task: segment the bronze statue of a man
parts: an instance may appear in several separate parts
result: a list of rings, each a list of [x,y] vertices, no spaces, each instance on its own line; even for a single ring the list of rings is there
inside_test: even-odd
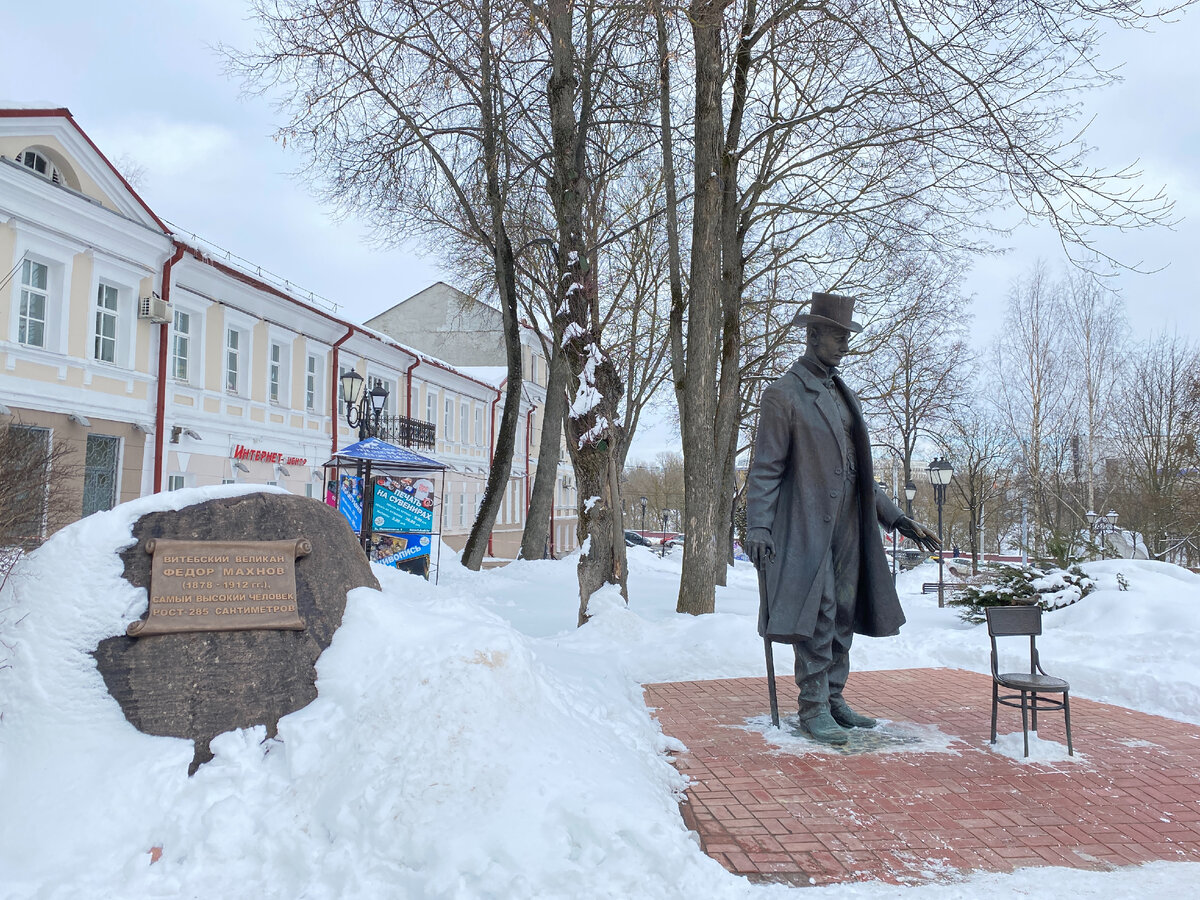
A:
[[[748,529],[745,551],[757,569],[763,588],[758,630],[765,639],[794,644],[799,716],[804,731],[816,741],[839,745],[848,741],[848,727],[872,728],[877,722],[852,710],[843,697],[853,635],[888,636],[896,634],[904,620],[876,523],[895,529],[926,550],[941,549],[935,533],[905,515],[874,481],[868,432],[857,397],[836,373],[848,349],[849,334],[862,329],[852,318],[854,298],[814,292],[809,313],[797,316],[794,324],[807,326],[807,352],[763,393],[753,461],[748,475]]]

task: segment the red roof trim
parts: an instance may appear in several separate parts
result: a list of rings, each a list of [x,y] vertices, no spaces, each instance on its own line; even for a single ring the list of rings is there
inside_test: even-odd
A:
[[[183,246],[196,260],[217,270],[240,282],[302,307],[324,318],[352,329],[360,334],[412,356],[422,362],[456,375],[466,380],[480,385],[491,390],[496,390],[493,386],[448,365],[442,361],[422,354],[418,351],[383,337],[304,302],[290,295],[276,287],[240,270],[225,264],[208,256],[198,249],[178,241],[176,246]]]
[[[58,117],[71,118],[70,110],[64,107],[63,108],[41,109],[0,109],[0,118],[43,117]]]

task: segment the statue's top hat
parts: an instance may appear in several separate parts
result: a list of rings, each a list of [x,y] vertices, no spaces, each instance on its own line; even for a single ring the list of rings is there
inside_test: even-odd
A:
[[[792,325],[826,325],[842,328],[854,332],[862,332],[863,325],[852,320],[855,298],[827,293],[813,292],[809,312],[796,315]]]

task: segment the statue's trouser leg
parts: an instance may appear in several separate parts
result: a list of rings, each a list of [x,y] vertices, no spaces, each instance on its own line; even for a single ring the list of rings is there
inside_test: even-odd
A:
[[[849,653],[853,635],[853,626],[860,553],[857,501],[854,483],[847,481],[830,550],[832,556],[829,579],[822,594],[813,636],[795,644],[795,677],[799,688],[798,709],[801,721],[828,711],[830,698],[840,698],[849,673]]]

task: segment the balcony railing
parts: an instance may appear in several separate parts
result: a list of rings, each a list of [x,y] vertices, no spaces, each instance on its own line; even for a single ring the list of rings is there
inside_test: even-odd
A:
[[[401,415],[382,416],[379,421],[378,435],[380,439],[396,445],[413,449],[433,450],[436,446],[436,429],[433,424]]]

